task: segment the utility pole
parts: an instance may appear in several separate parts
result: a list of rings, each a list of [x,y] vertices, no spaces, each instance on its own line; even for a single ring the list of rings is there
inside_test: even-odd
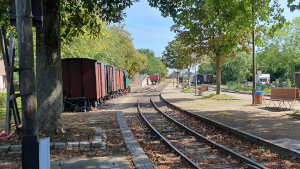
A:
[[[255,16],[254,9],[254,5],[252,2],[252,10],[253,18],[253,22],[252,26],[253,24],[252,39],[252,48],[253,52],[252,50],[253,60],[253,78],[252,76],[253,82],[252,98],[252,103],[254,106],[255,102],[255,98],[256,84],[256,67],[255,52],[255,23],[254,19],[255,21],[255,17],[254,14]]]
[[[172,74],[173,84],[173,88],[174,86],[174,71],[175,73],[174,68]]]
[[[35,85],[34,62],[33,42],[32,21],[32,9],[31,0],[16,0],[16,12],[17,24],[18,46],[20,66],[20,90],[22,105],[22,125],[23,129],[22,148],[22,169],[39,169],[38,163],[39,153],[38,148],[37,125],[36,115],[37,113],[36,108]]]
[[[195,62],[195,94],[197,94],[197,75],[196,70],[197,64]]]

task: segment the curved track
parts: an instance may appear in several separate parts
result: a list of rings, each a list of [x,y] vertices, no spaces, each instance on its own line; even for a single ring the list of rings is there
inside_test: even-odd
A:
[[[210,168],[250,168],[267,168],[255,162],[250,159],[243,156],[229,149],[206,138],[202,135],[196,132],[189,128],[172,118],[162,111],[158,109],[154,102],[150,99],[151,102],[155,109],[157,110],[156,113],[142,113],[141,109],[140,102],[138,102],[138,110],[140,114],[149,127],[172,149],[185,159],[189,164],[195,168],[200,168],[201,164],[202,166]]]

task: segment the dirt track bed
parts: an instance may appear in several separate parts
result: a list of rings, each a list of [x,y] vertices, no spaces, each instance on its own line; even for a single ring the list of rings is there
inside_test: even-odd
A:
[[[88,137],[83,138],[79,138],[74,136],[81,132],[86,134],[88,130],[89,131],[93,131],[93,135],[89,137],[90,140],[94,139],[94,129],[89,127],[101,127],[102,131],[104,131],[107,136],[106,145],[106,149],[104,150],[85,151],[81,150],[51,150],[51,161],[64,160],[79,158],[106,157],[104,156],[120,156],[118,155],[126,156],[131,163],[131,157],[126,147],[117,119],[116,112],[114,111],[102,111],[100,112],[78,113],[66,113],[62,114],[62,125],[66,131],[65,138],[69,138],[74,137],[73,140],[79,140],[88,139]],[[18,169],[21,165],[21,153],[0,153],[0,168],[10,169]],[[67,139],[62,139],[59,135],[54,135],[53,140],[65,140]],[[71,131],[78,131],[75,133],[71,133]]]
[[[167,169],[172,168],[190,168],[188,164],[176,154],[175,154],[169,150],[171,149],[161,142],[159,137],[149,129],[145,122],[142,119],[137,110],[136,105],[133,111],[129,112],[125,111],[125,117],[129,127],[142,148],[146,153],[149,159],[154,165],[157,168]],[[150,91],[146,91],[143,93],[139,93],[137,97],[134,99],[130,100],[130,102],[135,102],[136,104],[139,98],[140,102],[145,104],[142,106],[152,106],[150,102],[146,103],[145,103],[145,102],[149,101],[149,97],[154,93],[152,92],[148,94],[150,95],[142,97],[141,96],[149,92]],[[147,111],[149,110],[145,109],[143,110]],[[156,88],[155,86],[154,89]],[[149,113],[151,112],[146,112]]]
[[[154,100],[160,109],[165,112],[169,115],[190,128],[201,134],[202,134],[213,141],[225,146],[243,155],[248,158],[250,158],[255,161],[269,168],[300,168],[299,161],[293,158],[285,158],[282,156],[271,152],[264,147],[263,146],[259,146],[237,136],[232,135],[226,132],[221,131],[215,127],[199,121],[193,117],[190,117],[179,111],[175,111],[171,108],[163,101],[159,97],[155,97]]]

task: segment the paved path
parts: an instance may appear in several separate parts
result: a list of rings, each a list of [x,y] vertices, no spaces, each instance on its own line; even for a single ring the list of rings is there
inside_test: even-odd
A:
[[[88,158],[84,158],[76,159],[65,161],[57,161],[51,162],[51,169],[91,169],[95,168],[106,169],[130,169],[132,168],[125,156],[121,156],[119,157],[104,157]]]
[[[238,129],[258,136],[270,140],[275,140],[287,138],[300,141],[300,121],[298,120],[290,119],[285,113],[292,113],[292,111],[273,111],[265,110],[265,105],[257,106],[251,106],[251,95],[234,93],[222,92],[223,94],[227,94],[233,96],[237,98],[241,98],[243,100],[224,100],[204,99],[200,96],[193,93],[183,93],[179,90],[173,88],[172,84],[169,84],[162,93],[162,97],[170,102],[175,105],[184,109],[217,121],[230,126]],[[297,101],[295,109],[299,109],[299,104]]]
[[[117,116],[124,139],[128,149],[130,151],[132,158],[133,162],[137,168],[138,169],[154,169],[154,167],[152,163],[145,154],[145,153],[133,135],[127,124],[122,112],[118,112]]]

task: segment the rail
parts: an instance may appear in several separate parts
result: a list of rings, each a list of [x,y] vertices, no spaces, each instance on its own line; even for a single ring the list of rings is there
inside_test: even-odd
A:
[[[172,104],[163,98],[160,93],[161,100],[162,99],[163,100],[169,105],[175,109],[179,110],[184,113],[199,120],[203,121],[214,126],[218,127],[218,128],[223,130],[228,131],[228,132],[241,137],[245,139],[255,143],[256,144],[264,146],[272,151],[288,157],[295,157],[299,159],[300,159],[300,153],[294,150],[282,147],[278,145],[272,143],[267,140],[264,139],[254,135],[241,131],[229,126],[210,119],[200,115],[192,113],[193,112],[187,111],[185,110]]]
[[[161,139],[169,146],[181,156],[185,159],[193,166],[198,169],[202,169],[190,159],[181,152],[175,147],[164,137],[153,127],[145,117],[140,110],[140,104],[138,100],[138,110],[143,119],[147,124]]]
[[[187,127],[174,119],[159,109],[152,100],[150,98],[151,102],[155,108],[157,110],[171,121],[187,131],[193,135],[200,140],[208,144],[218,148],[219,149],[223,152],[227,154],[232,156],[233,158],[245,163],[250,167],[251,166],[255,166],[262,169],[267,169],[267,167],[263,166],[260,164],[235,152],[215,142],[208,139],[204,136]]]

